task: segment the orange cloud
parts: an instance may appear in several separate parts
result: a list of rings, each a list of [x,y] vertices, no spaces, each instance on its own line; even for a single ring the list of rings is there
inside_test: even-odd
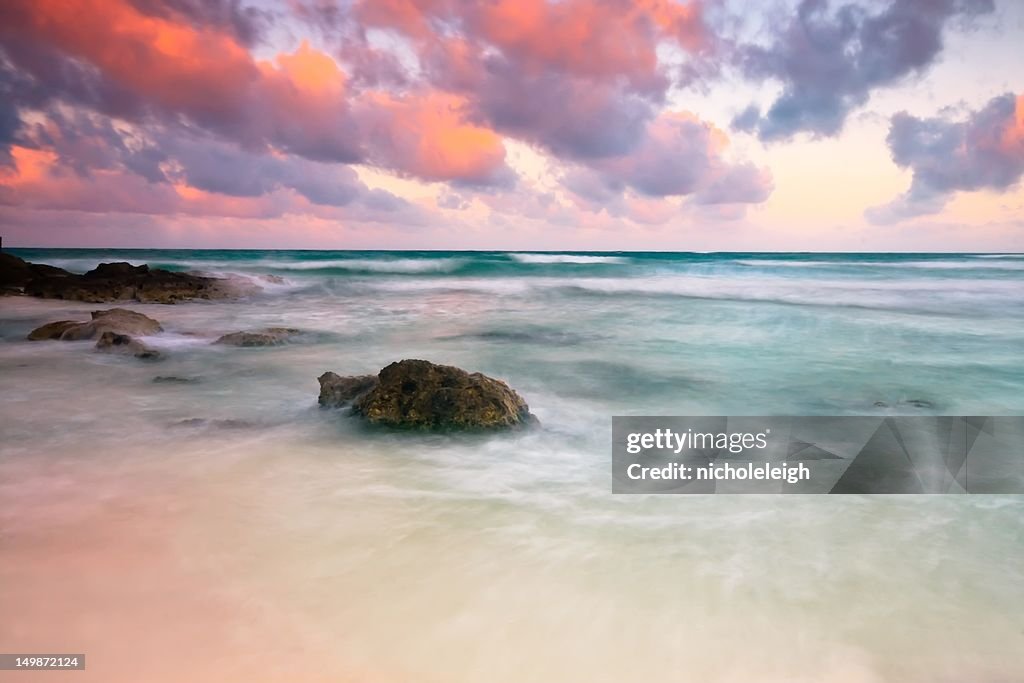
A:
[[[165,18],[146,15],[124,0],[32,0],[28,2],[11,2],[0,13],[0,17],[11,26],[17,26],[19,33],[40,41],[59,45],[62,50],[93,63],[112,79],[167,107],[202,110],[210,106],[242,106],[241,95],[245,88],[258,74],[247,50],[229,35],[207,28],[199,28]]]
[[[1002,140],[1002,145],[1005,150],[1009,151],[1015,148],[1024,148],[1024,95],[1018,95],[1016,99],[1014,115],[1012,119],[1008,121],[1006,128],[1003,133]]]
[[[385,166],[402,169],[409,173],[430,180],[461,180],[473,182],[488,182],[505,167],[505,150],[501,137],[492,130],[467,121],[464,117],[465,101],[460,97],[434,92],[399,98],[380,93],[368,95],[362,103],[360,126],[373,142],[377,162]]]
[[[431,18],[462,28],[467,40],[497,48],[520,68],[536,72],[552,68],[575,76],[594,77],[626,76],[638,89],[664,89],[668,82],[658,69],[657,47],[661,40],[673,41],[687,51],[704,50],[711,42],[699,3],[673,0],[638,0],[634,2],[611,2],[607,0],[496,0],[482,3],[460,3],[447,0],[360,0],[356,7],[357,16],[368,25],[394,28],[432,49],[453,38],[439,36],[431,29]]]
[[[588,0],[565,0],[558,2],[543,0],[498,0],[481,5],[475,20],[475,27],[483,37],[507,53],[519,57],[527,68],[555,68],[579,75],[597,77],[627,75],[638,83],[655,84],[658,77],[657,41],[671,37],[688,49],[702,46],[704,32],[700,22],[700,14],[690,6],[662,0],[650,0],[627,4]]]

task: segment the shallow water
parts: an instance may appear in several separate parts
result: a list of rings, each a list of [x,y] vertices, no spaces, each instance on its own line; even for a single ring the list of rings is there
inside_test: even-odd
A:
[[[51,320],[86,317],[94,305],[0,298],[0,607],[0,650],[87,652],[85,680],[576,681],[997,683],[1024,679],[1024,500],[1014,497],[611,496],[610,415],[620,414],[1020,414],[1024,387],[1024,259],[1010,255],[528,254],[416,252],[219,252],[22,250],[19,256],[80,271],[110,259],[254,277],[265,293],[244,302],[130,306],[160,320],[167,331],[146,341],[167,350],[167,361],[148,363],[93,353],[89,343],[23,342],[30,329]],[[502,377],[522,393],[543,424],[538,430],[490,437],[443,437],[377,433],[316,406],[317,376],[326,370],[360,375],[407,356],[424,358]],[[282,324],[311,332],[298,343],[268,350],[210,346],[221,333]],[[154,384],[156,375],[196,381]]]

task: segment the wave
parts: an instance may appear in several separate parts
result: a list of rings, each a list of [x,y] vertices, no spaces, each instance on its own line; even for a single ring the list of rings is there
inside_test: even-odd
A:
[[[262,261],[254,264],[266,268],[285,270],[307,271],[336,269],[361,272],[406,273],[454,272],[464,264],[464,260],[459,258],[431,258],[427,259],[349,259],[298,261]]]
[[[733,262],[738,265],[761,267],[800,268],[804,267],[827,268],[870,268],[948,270],[1000,269],[1007,270],[1024,270],[1024,264],[1013,260],[1007,263],[993,262],[972,262],[964,260],[918,260],[896,261],[848,260],[802,260],[798,261],[766,259],[739,259]],[[1009,258],[1001,256],[987,256],[983,258]]]
[[[519,263],[530,264],[623,264],[628,262],[628,258],[613,256],[598,256],[563,254],[544,254],[511,252],[506,255]]]
[[[436,292],[457,292],[511,296],[532,296],[541,292],[562,292],[587,296],[610,296],[669,297],[798,305],[946,313],[978,310],[982,307],[1018,306],[1020,285],[1019,281],[906,278],[886,280],[747,277],[723,277],[660,275],[648,277],[589,277],[585,278],[539,277],[465,278],[434,280],[381,281],[367,286],[379,291],[419,293]]]

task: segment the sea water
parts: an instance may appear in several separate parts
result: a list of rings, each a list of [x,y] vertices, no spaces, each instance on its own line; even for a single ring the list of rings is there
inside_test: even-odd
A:
[[[24,335],[47,321],[85,318],[97,305],[7,296],[0,303],[0,650],[87,653],[82,680],[530,682],[603,681],[992,683],[1024,680],[1024,501],[1012,496],[612,496],[609,437],[612,415],[750,415],[1021,414],[1024,397],[1024,257],[992,254],[760,254],[23,250],[18,256],[82,272],[109,260],[250,278],[262,291],[242,301],[128,306],[159,320],[166,331],[145,341],[167,352],[156,364],[96,353],[88,342],[27,342]],[[531,430],[482,437],[382,433],[316,403],[320,373],[367,374],[402,358],[421,358],[503,378],[524,396],[541,425]],[[295,343],[269,349],[211,345],[223,333],[269,326],[296,327],[308,332]]]

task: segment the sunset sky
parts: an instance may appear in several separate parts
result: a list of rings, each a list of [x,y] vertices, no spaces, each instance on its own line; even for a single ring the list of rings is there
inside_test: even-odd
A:
[[[778,2],[631,0],[4,0],[0,5],[0,231],[7,246],[657,250],[1024,251],[1024,3],[1017,0],[813,0]]]

